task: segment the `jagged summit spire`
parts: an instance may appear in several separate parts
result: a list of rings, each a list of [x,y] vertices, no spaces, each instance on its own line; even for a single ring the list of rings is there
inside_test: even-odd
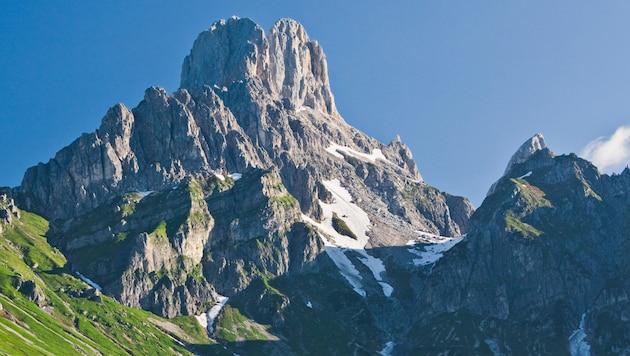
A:
[[[185,58],[182,68],[180,88],[197,88],[205,85],[214,86],[212,85],[222,86],[227,85],[234,81],[242,80],[249,76],[254,76],[258,73],[264,71],[262,57],[267,50],[266,42],[263,29],[253,21],[246,18],[242,19],[235,16],[227,20],[223,19],[215,22],[209,29],[201,33],[195,41],[189,55]]]
[[[548,149],[544,138],[541,133],[537,133],[529,139],[522,144],[519,148],[512,156],[506,167],[503,177],[505,177],[511,174],[514,174],[513,170],[515,166],[525,162],[537,152],[543,150]],[[498,179],[490,188],[486,196],[492,195],[495,191],[497,186],[501,179]],[[553,153],[549,152],[552,157]]]
[[[537,133],[521,145],[511,158],[505,170],[504,175],[508,174],[511,169],[516,165],[524,162],[532,156],[536,152],[547,148],[545,140],[541,133]]]
[[[333,96],[330,89],[325,55],[317,41],[311,41],[302,24],[292,19],[283,18],[277,21],[266,36],[261,27],[251,20],[246,18],[233,17],[227,20],[221,20],[214,23],[209,30],[202,32],[194,43],[192,50],[183,62],[180,87],[188,89],[199,88],[205,85],[229,88],[232,84],[243,81],[259,81],[269,94],[294,109],[304,106],[330,114],[337,114]]]

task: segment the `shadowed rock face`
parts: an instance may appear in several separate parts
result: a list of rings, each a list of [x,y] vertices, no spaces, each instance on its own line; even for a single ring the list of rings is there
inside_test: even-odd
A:
[[[494,189],[471,218],[469,235],[435,266],[425,281],[418,286],[419,324],[432,324],[442,312],[451,315],[468,313],[466,317],[478,321],[472,329],[493,340],[502,352],[523,347],[530,353],[549,352],[566,352],[570,335],[578,328],[582,315],[586,313],[586,335],[594,353],[619,353],[621,340],[628,340],[628,330],[619,317],[630,311],[627,295],[630,290],[625,282],[628,268],[627,252],[630,247],[627,218],[630,213],[630,169],[613,176],[601,175],[593,164],[573,155],[555,156],[540,140],[538,135],[525,143],[510,162],[506,174],[495,185]],[[520,345],[518,339],[527,333],[528,344]],[[443,349],[453,348],[445,343]]]

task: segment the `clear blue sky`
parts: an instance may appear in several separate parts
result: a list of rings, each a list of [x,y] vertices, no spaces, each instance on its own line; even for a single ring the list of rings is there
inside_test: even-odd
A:
[[[178,87],[181,65],[198,33],[210,27],[213,21],[233,15],[251,18],[267,30],[280,17],[290,17],[302,22],[310,36],[321,43],[328,58],[330,81],[340,113],[351,124],[386,144],[398,133],[411,148],[420,171],[428,183],[452,194],[468,196],[478,207],[489,187],[502,173],[512,153],[531,135],[541,131],[555,153],[580,152],[589,142],[601,136],[608,136],[630,121],[630,1],[550,1],[360,1],[275,1],[253,2],[231,1],[133,1],[127,2],[37,1],[2,1],[0,5],[0,186],[18,186],[26,167],[47,161],[82,133],[95,131],[108,108],[118,102],[134,108],[148,86],[158,85],[173,93]]]

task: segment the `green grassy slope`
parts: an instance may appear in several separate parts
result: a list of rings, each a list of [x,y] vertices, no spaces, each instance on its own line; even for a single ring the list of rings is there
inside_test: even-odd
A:
[[[19,219],[13,219],[12,224],[3,223],[0,244],[0,354],[15,355],[83,355],[174,354],[189,355],[196,351],[193,346],[213,343],[193,317],[183,317],[167,320],[145,311],[126,307],[99,293],[72,274],[62,253],[48,244],[44,236],[48,228],[47,221],[36,215],[22,211]]]

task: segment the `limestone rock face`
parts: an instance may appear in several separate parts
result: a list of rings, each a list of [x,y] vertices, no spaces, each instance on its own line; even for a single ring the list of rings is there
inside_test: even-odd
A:
[[[293,109],[299,109],[304,106],[329,114],[337,115],[333,97],[329,85],[327,63],[323,50],[317,41],[311,41],[302,25],[291,19],[281,19],[271,29],[267,38],[269,45],[269,73],[268,80],[270,89],[282,98],[287,99]]]
[[[277,100],[282,100],[286,107],[297,110],[304,106],[330,114],[337,114],[328,79],[326,59],[322,49],[316,41],[311,41],[302,25],[291,19],[281,19],[272,28],[266,36],[262,28],[250,20],[233,17],[227,20],[216,21],[210,29],[200,34],[191,51],[184,61],[181,78],[181,88],[195,89],[206,85],[220,89],[227,88],[234,82],[258,79],[269,96]]]
[[[201,88],[205,85],[222,87],[230,84],[235,81],[242,80],[258,76],[268,70],[265,58],[268,52],[268,45],[262,28],[251,20],[232,17],[232,18],[215,22],[209,30],[201,33],[194,43],[190,55],[185,58],[182,68],[181,83],[181,88]]]
[[[515,165],[520,164],[526,161],[536,152],[547,148],[546,143],[542,134],[538,133],[522,144],[518,150],[514,154],[511,158],[505,170],[504,175],[508,174]]]
[[[8,197],[6,194],[0,194],[0,223],[11,224],[14,218],[19,219],[20,217],[20,213],[13,199]],[[2,225],[0,225],[0,232],[2,232]]]

